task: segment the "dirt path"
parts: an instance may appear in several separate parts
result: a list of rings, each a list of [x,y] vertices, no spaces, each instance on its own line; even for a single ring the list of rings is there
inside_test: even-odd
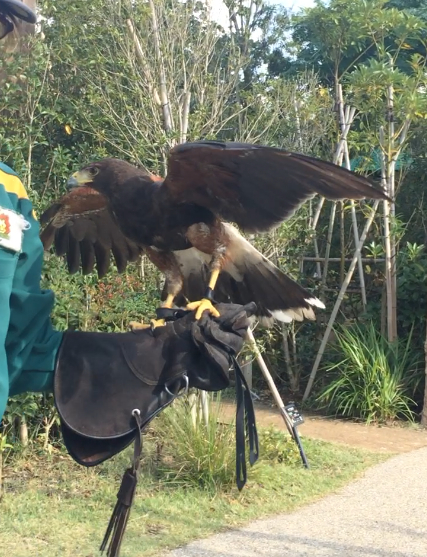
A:
[[[360,447],[380,452],[391,453],[403,453],[427,446],[427,430],[423,430],[415,426],[387,426],[365,425],[343,420],[321,417],[303,413],[305,423],[298,428],[301,435],[317,439],[344,444],[355,447]],[[286,429],[282,418],[276,408],[272,408],[265,404],[255,403],[256,416],[258,425],[265,426],[273,425],[281,429]],[[226,402],[223,405],[224,416],[231,417],[235,415],[235,404]]]

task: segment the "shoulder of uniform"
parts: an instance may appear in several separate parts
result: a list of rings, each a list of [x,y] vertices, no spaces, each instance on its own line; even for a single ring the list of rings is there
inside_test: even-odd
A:
[[[28,199],[27,193],[21,181],[16,173],[9,167],[3,163],[0,163],[0,182],[4,187],[7,193],[15,194],[20,199]]]
[[[5,164],[0,162],[0,171],[6,174],[12,175],[17,177],[18,175],[15,171]]]

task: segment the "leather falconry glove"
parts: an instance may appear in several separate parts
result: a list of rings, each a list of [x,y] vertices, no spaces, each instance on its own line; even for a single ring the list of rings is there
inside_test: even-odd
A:
[[[245,414],[250,446],[250,463],[254,463],[258,456],[258,446],[253,408],[250,392],[235,358],[243,345],[249,323],[248,318],[256,312],[255,303],[244,306],[232,304],[217,304],[220,316],[214,318],[206,312],[199,321],[195,321],[194,313],[177,310],[158,310],[167,321],[166,326],[123,333],[66,332],[58,354],[54,383],[55,402],[59,413],[64,442],[70,455],[81,465],[94,466],[112,457],[133,442],[135,447],[132,467],[126,471],[118,495],[118,499],[101,550],[107,549],[107,557],[117,557],[135,492],[142,446],[142,431],[155,416],[191,387],[209,391],[219,391],[229,386],[229,368],[235,366],[238,409],[236,423],[236,463],[238,488],[242,488],[246,480],[245,439]]]

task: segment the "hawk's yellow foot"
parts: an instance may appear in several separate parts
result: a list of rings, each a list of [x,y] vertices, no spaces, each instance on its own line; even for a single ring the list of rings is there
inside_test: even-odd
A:
[[[149,329],[153,329],[157,327],[163,326],[165,325],[165,321],[164,319],[160,319],[156,320],[150,320],[150,324],[134,321],[130,321],[129,325],[132,331],[138,330]]]
[[[129,325],[132,331],[135,330],[141,330],[149,328],[152,329],[166,325],[165,324],[165,319],[155,319],[157,320],[152,319],[149,324],[145,324],[141,322],[131,321]],[[169,293],[162,307],[167,308],[171,308],[174,300],[174,295],[170,294]]]
[[[217,309],[213,306],[211,301],[205,298],[201,300],[189,303],[186,308],[187,310],[192,311],[197,310],[195,317],[197,321],[201,318],[204,311],[208,309],[209,313],[215,317],[221,316]]]

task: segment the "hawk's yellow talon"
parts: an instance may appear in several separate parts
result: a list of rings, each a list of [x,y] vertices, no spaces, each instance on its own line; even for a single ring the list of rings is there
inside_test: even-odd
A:
[[[161,327],[165,325],[165,319],[155,319],[157,320],[152,319],[151,321],[150,319],[150,327],[153,329],[159,327]]]
[[[211,315],[219,318],[220,314],[217,309],[213,306],[211,301],[207,299],[203,298],[202,300],[189,303],[186,308],[187,310],[192,311],[197,310],[195,317],[197,321],[201,318],[204,311],[208,310]]]
[[[160,319],[156,320],[150,320],[150,324],[134,321],[130,321],[129,325],[132,331],[138,330],[151,329],[165,325],[165,321],[164,319]]]
[[[136,321],[131,321],[130,323],[129,321],[129,326],[132,331],[145,329],[150,328],[150,324],[148,324]]]

